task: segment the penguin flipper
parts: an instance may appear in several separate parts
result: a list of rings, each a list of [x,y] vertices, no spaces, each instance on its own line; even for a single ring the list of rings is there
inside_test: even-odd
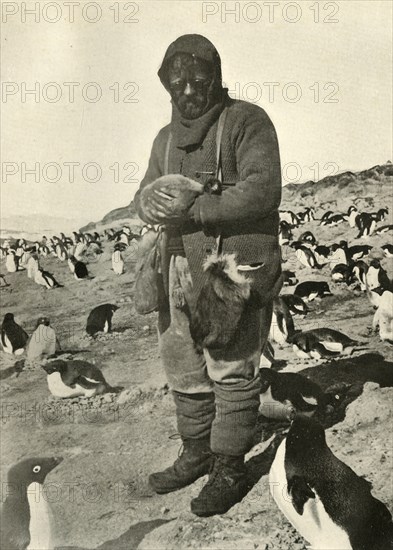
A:
[[[299,515],[303,515],[304,507],[305,503],[311,498],[315,499],[315,494],[310,487],[304,477],[294,475],[288,482],[288,492],[292,499],[292,503],[296,511]]]
[[[79,376],[74,382],[74,386],[76,383],[85,389],[96,389],[99,384],[103,382],[100,381],[96,381],[88,379],[83,376]]]

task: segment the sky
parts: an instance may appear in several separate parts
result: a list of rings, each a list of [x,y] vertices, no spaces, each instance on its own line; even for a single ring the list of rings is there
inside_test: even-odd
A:
[[[351,0],[335,2],[251,2],[200,2],[193,0],[128,2],[107,0],[97,3],[80,0],[73,5],[74,12],[62,2],[40,2],[37,14],[23,13],[21,2],[3,2],[2,38],[1,215],[49,215],[76,219],[81,222],[97,221],[109,211],[130,202],[145,172],[153,140],[159,129],[170,121],[170,99],[156,75],[167,46],[182,33],[201,33],[213,42],[221,55],[224,80],[232,97],[255,102],[267,111],[277,130],[282,161],[283,183],[320,179],[337,171],[365,169],[392,159],[392,42],[392,3],[388,1]],[[27,10],[34,7],[35,2],[26,1]],[[35,88],[35,95],[25,92]]]

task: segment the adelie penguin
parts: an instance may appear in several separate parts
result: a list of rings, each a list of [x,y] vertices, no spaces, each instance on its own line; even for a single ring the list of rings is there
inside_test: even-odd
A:
[[[280,345],[284,345],[289,337],[294,333],[294,323],[288,307],[285,301],[281,296],[276,296],[273,301],[273,312],[269,336],[270,340],[275,342]]]
[[[277,505],[286,518],[309,543],[312,550],[390,550],[393,544],[393,526],[391,514],[385,505],[371,494],[371,484],[335,456],[327,445],[323,427],[313,419],[298,415],[293,421],[287,437],[280,444],[270,470],[269,479],[270,491]]]
[[[371,261],[371,262],[366,275],[366,284],[369,290],[371,290],[380,287],[391,290],[393,287],[393,283],[389,278],[385,269],[381,265],[379,260],[375,259]]]
[[[300,374],[296,373],[285,373],[277,372],[270,368],[260,368],[261,391],[260,398],[261,405],[260,410],[261,414],[270,419],[284,419],[292,420],[296,414],[312,415],[319,409],[323,410],[330,402],[334,400],[333,396],[327,396],[318,385]]]
[[[94,308],[90,313],[87,320],[86,331],[90,336],[95,336],[97,332],[102,332],[107,333],[111,331],[112,325],[112,321],[113,313],[119,309],[119,307],[115,305],[111,304],[104,304]]]
[[[12,466],[8,473],[6,492],[6,497],[1,510],[0,533],[0,546],[2,550],[49,550],[54,548],[54,538],[52,534],[50,510],[48,504],[48,499],[42,494],[42,487],[48,474],[64,460],[60,457],[41,458],[28,458]]]
[[[298,246],[296,249],[296,256],[300,263],[306,267],[313,269],[321,269],[322,265],[319,265],[313,252],[308,246]]]
[[[21,326],[16,323],[14,319],[14,315],[11,313],[6,313],[4,317],[1,329],[1,341],[3,348],[4,352],[9,354],[20,355],[24,352],[25,347],[28,340],[28,335]]]
[[[393,244],[389,244],[389,243],[382,246],[381,247],[385,256],[385,257],[392,258],[393,256]]]
[[[288,340],[292,343],[294,352],[301,358],[305,358],[310,357],[316,359],[334,357],[340,355],[350,355],[356,347],[362,344],[350,338],[346,335],[338,331],[328,328],[318,328],[293,334]]]
[[[85,361],[74,361],[54,360],[41,365],[47,374],[47,381],[49,390],[54,397],[63,398],[68,398],[81,396],[88,397],[92,397],[106,393],[116,393],[122,390],[122,387],[112,387],[106,381],[100,369],[93,365]]]
[[[311,301],[318,297],[321,298],[332,295],[328,283],[324,281],[306,281],[296,286],[294,294],[300,297],[306,301]]]
[[[115,274],[120,275],[124,273],[124,260],[122,254],[126,249],[128,247],[123,243],[120,242],[115,244],[114,249],[111,260],[112,262],[112,270],[113,270]]]
[[[71,272],[73,273],[76,280],[80,280],[84,279],[89,278],[89,275],[86,264],[76,259],[75,256],[70,256],[68,260],[68,262]]]
[[[57,288],[61,288],[64,286],[58,283],[58,282],[52,274],[44,270],[40,269],[38,269],[35,273],[34,279],[35,283],[45,287],[47,289]]]

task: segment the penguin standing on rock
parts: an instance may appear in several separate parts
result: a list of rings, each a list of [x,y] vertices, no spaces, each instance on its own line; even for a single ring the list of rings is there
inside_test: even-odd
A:
[[[313,419],[298,415],[293,421],[287,436],[280,444],[270,470],[269,481],[271,493],[279,508],[288,520],[309,543],[311,549],[320,550],[389,550],[393,544],[393,528],[392,517],[386,506],[371,494],[371,484],[335,456],[327,445],[323,427]]]
[[[26,459],[11,467],[8,473],[7,494],[1,510],[0,531],[0,547],[4,550],[49,550],[55,547],[52,539],[50,515],[48,500],[42,492],[42,487],[47,475],[62,462],[63,457],[53,457],[51,458],[32,458]]]
[[[21,326],[16,323],[14,319],[14,315],[11,313],[6,313],[4,317],[1,329],[1,341],[4,351],[9,354],[20,355],[24,352],[24,349],[28,340],[28,334],[23,330]]]
[[[68,398],[81,396],[88,397],[92,397],[106,393],[116,393],[122,390],[122,387],[112,387],[106,381],[100,369],[93,365],[85,361],[73,361],[55,360],[46,363],[41,367],[47,372],[47,381],[49,390],[54,397],[63,398]]]
[[[111,304],[104,304],[94,308],[90,313],[87,320],[86,331],[90,336],[94,336],[98,332],[104,332],[106,333],[111,332],[112,322],[113,313],[119,309],[119,307],[115,305]]]

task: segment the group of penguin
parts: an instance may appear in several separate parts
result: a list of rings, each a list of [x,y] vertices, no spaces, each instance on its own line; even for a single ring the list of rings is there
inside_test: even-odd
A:
[[[139,241],[140,235],[132,232],[128,226],[124,226],[121,230],[117,231],[111,229],[105,230],[101,236],[97,232],[91,233],[73,232],[73,237],[68,237],[63,233],[49,239],[44,235],[41,242],[37,241],[32,245],[28,245],[25,239],[18,239],[13,245],[8,238],[0,249],[0,260],[5,258],[5,265],[8,272],[13,273],[26,270],[29,278],[46,289],[59,288],[63,286],[55,279],[54,275],[40,266],[40,257],[55,256],[61,261],[67,261],[70,270],[76,280],[91,279],[85,260],[87,250],[92,251],[97,255],[102,254],[102,239],[105,238],[109,241],[115,241],[112,256],[112,269],[116,275],[124,274],[124,263],[123,254],[132,241]]]
[[[24,329],[16,322],[12,313],[6,313],[1,326],[1,344],[5,353],[20,356],[26,351],[26,360],[30,363],[38,364],[44,369],[47,375],[47,382],[50,393],[56,398],[85,397],[92,397],[106,393],[116,393],[124,388],[113,387],[107,383],[100,369],[85,361],[57,359],[56,357],[61,351],[61,347],[55,331],[51,326],[49,317],[40,317],[37,322],[35,330],[30,337]],[[87,319],[86,329],[87,335],[95,337],[100,332],[107,333],[111,331],[113,314],[119,307],[113,304],[103,304],[92,309]]]
[[[371,495],[371,485],[335,456],[326,444],[324,429],[312,416],[336,405],[339,395],[325,392],[316,384],[298,373],[281,373],[269,368],[261,368],[261,413],[269,419],[284,419],[290,422],[289,430],[278,448],[270,470],[269,481],[271,493],[279,508],[290,522],[315,550],[387,550],[393,547],[393,518],[386,506]],[[31,338],[16,322],[12,313],[6,313],[1,329],[1,343],[5,352],[20,356],[26,350],[27,357],[41,360],[51,394],[62,399],[79,396],[90,397],[108,392],[117,392],[122,390],[107,383],[100,369],[85,361],[57,359],[56,353],[61,347],[47,317],[40,317]],[[62,457],[26,459],[11,467],[8,473],[8,483],[21,488],[17,495],[11,491],[3,503],[1,514],[1,549],[51,549],[47,502],[35,502],[33,489],[44,483],[46,476],[62,462]],[[295,330],[293,315],[307,315],[312,300],[333,295],[327,281],[306,281],[299,284],[296,273],[286,270],[283,274],[284,286],[295,286],[294,294],[282,294],[274,300],[270,340],[280,345],[291,344],[295,353],[302,358],[329,358],[352,353],[355,347],[363,345],[335,329],[323,328],[300,331]],[[373,326],[379,326],[381,339],[390,340],[392,332],[391,321],[393,307],[391,282],[379,262],[375,259],[368,266],[362,259],[371,251],[369,246],[350,247],[343,241],[330,247],[319,245],[311,232],[305,232],[293,246],[299,262],[313,269],[319,269],[325,261],[332,266],[331,277],[334,282],[349,282],[345,269],[340,281],[338,265],[346,265],[351,271],[352,277],[366,293],[376,309]],[[67,260],[74,273],[83,247],[100,242],[100,235],[74,233],[73,240],[62,235],[54,242],[56,256],[63,261]],[[93,309],[87,318],[86,333],[91,336],[111,331],[113,314],[119,307],[113,304],[104,304]],[[135,236],[126,227],[119,231],[106,230],[104,234],[108,241],[115,241],[112,257],[112,269],[119,275],[124,272],[123,253]],[[314,209],[309,208],[297,214],[290,212],[281,213],[280,240],[287,236],[289,245],[292,228],[315,219]],[[338,214],[331,213],[323,219],[324,225],[336,225],[348,220],[376,232],[375,224],[383,219],[384,213],[379,211],[371,222],[352,208],[341,222]],[[53,245],[43,242],[36,247],[35,254],[46,255]],[[36,272],[33,263],[27,263],[28,275]],[[392,254],[391,246],[387,245],[382,249],[387,257]],[[7,255],[23,256],[12,252],[7,248]],[[75,248],[72,255],[69,250],[71,246]]]

